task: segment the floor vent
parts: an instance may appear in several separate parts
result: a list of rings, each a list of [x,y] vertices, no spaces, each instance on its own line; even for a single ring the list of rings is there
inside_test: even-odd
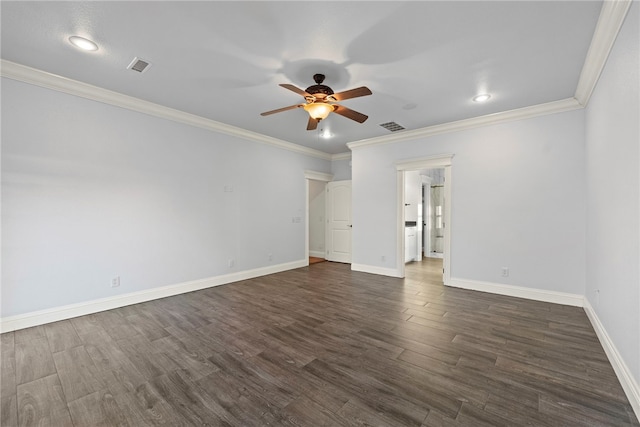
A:
[[[388,123],[384,123],[380,124],[380,126],[392,132],[400,131],[405,129],[404,127],[400,125],[395,122],[386,122]]]
[[[129,69],[142,73],[146,71],[150,66],[151,64],[148,62],[137,57],[136,56],[128,66],[127,69]]]

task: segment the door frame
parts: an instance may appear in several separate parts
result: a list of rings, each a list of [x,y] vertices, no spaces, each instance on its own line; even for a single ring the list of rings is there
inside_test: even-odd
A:
[[[404,210],[405,196],[405,172],[425,169],[444,168],[445,172],[445,181],[444,185],[445,201],[445,218],[443,268],[443,281],[445,285],[449,285],[451,278],[451,212],[452,164],[453,154],[443,154],[434,156],[405,160],[396,162],[397,178],[397,236],[398,234],[396,251],[397,269],[400,277],[405,278],[404,248],[405,242],[405,214]]]
[[[309,181],[312,180],[325,182],[325,183],[333,181],[334,175],[322,172],[313,171],[309,170],[304,170],[305,184],[305,265],[308,266],[309,264],[309,228],[310,224],[309,211]],[[326,221],[325,223],[325,231],[326,229]]]

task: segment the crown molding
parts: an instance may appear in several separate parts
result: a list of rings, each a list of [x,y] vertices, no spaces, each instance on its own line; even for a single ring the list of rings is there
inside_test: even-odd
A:
[[[327,153],[236,127],[199,116],[174,109],[109,90],[5,60],[0,61],[0,76],[95,101],[188,125],[252,141],[269,145],[282,149],[325,160],[331,160],[332,156]]]
[[[322,172],[320,172],[309,170],[305,170],[304,173],[305,178],[308,179],[320,181],[329,182],[333,180],[334,175]]]
[[[413,140],[445,133],[455,132],[490,125],[531,118],[543,115],[575,110],[586,106],[594,89],[633,0],[605,0],[603,5],[576,89],[575,97],[557,101],[436,125],[424,128],[347,143],[347,147],[352,151],[357,148]],[[161,118],[273,146],[290,151],[330,161],[351,159],[351,152],[330,154],[202,117],[70,79],[1,59],[0,70],[1,76],[65,93],[139,112]]]
[[[491,125],[537,117],[539,116],[575,110],[583,107],[574,97],[561,100],[487,115],[462,120],[399,133],[385,136],[372,138],[353,142],[347,144],[348,148],[352,150],[359,148],[376,145],[394,143],[424,138],[440,134],[456,132]]]
[[[582,106],[587,105],[603,69],[632,2],[631,0],[606,0],[603,4],[590,46],[583,67],[575,93],[575,97]]]
[[[340,160],[350,160],[351,158],[351,152],[343,152],[345,153],[340,153],[331,155],[331,161]]]

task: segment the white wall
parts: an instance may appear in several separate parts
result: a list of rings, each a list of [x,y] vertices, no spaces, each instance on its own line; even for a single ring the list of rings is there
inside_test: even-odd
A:
[[[326,186],[326,182],[309,180],[309,252],[311,256],[325,258],[325,210],[326,206],[325,202]]]
[[[351,158],[347,159],[333,160],[331,163],[331,173],[334,175],[333,180],[336,181],[347,180],[351,180],[352,175],[351,170]]]
[[[452,167],[452,229],[451,274],[454,278],[513,285],[583,295],[585,283],[585,231],[584,134],[584,110],[568,112],[392,144],[356,147],[352,152],[353,174],[353,215],[354,221],[353,262],[377,268],[397,269],[396,249],[397,183],[396,161],[454,153]],[[501,267],[510,267],[510,277],[501,277]]]
[[[330,173],[330,162],[261,144],[192,127],[7,79],[2,79],[2,316],[10,316],[189,281],[305,259],[305,169]],[[121,287],[111,289],[110,280],[120,275]],[[235,261],[234,267],[227,266],[230,259]]]
[[[586,297],[636,380],[640,384],[640,180],[640,101],[639,19],[640,9],[638,3],[633,3],[586,110],[587,238],[587,262]]]

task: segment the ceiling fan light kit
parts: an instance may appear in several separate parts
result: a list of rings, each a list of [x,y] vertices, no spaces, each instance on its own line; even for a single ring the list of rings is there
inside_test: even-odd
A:
[[[331,104],[323,102],[314,102],[304,105],[303,108],[309,113],[310,117],[319,121],[326,118],[330,113],[334,111],[334,106]]]
[[[371,95],[373,93],[365,86],[337,93],[327,86],[322,84],[325,78],[324,74],[315,74],[313,77],[316,84],[311,86],[304,90],[290,84],[280,84],[280,86],[290,90],[304,97],[305,103],[281,108],[261,113],[262,117],[280,112],[302,107],[309,115],[307,130],[315,130],[319,121],[327,118],[332,112],[360,123],[362,123],[367,120],[368,116],[340,105],[336,104],[336,102],[363,96]]]

